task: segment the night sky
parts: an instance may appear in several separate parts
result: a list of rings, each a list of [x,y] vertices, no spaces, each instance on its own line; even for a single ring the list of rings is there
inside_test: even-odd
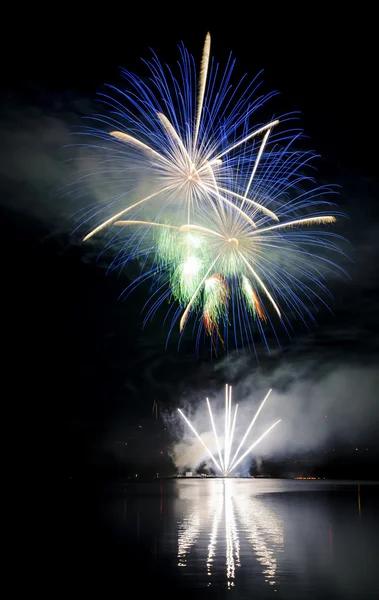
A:
[[[349,14],[335,20],[324,13],[280,16],[271,12],[234,15],[224,13],[213,19],[192,14],[187,23],[174,14],[172,23],[161,15],[131,14],[127,17],[105,12],[79,15],[61,5],[62,15],[49,25],[33,11],[18,33],[25,47],[21,60],[15,53],[8,57],[3,82],[0,127],[1,204],[5,275],[3,279],[3,345],[8,365],[5,375],[12,411],[9,426],[13,439],[19,440],[24,427],[32,438],[30,452],[38,447],[41,456],[36,467],[41,473],[59,470],[64,477],[79,476],[92,469],[113,469],[123,464],[128,472],[136,469],[149,472],[173,470],[167,456],[170,446],[170,413],[182,402],[203,400],[206,392],[214,395],[225,381],[234,382],[243,398],[272,385],[287,405],[287,419],[300,406],[304,426],[325,413],[332,422],[321,436],[316,433],[314,450],[321,453],[335,446],[348,457],[357,444],[377,456],[376,436],[379,425],[378,373],[379,341],[379,203],[376,144],[378,139],[374,24],[369,14]],[[64,203],[59,190],[69,177],[66,148],[68,131],[93,109],[96,94],[104,83],[120,84],[119,69],[121,65],[142,75],[146,71],[139,57],[149,58],[151,46],[163,61],[173,63],[178,58],[177,45],[182,40],[199,62],[205,33],[211,30],[213,55],[223,64],[231,50],[237,59],[237,75],[254,74],[264,68],[265,90],[277,89],[282,93],[274,102],[276,114],[295,109],[302,112],[301,122],[313,148],[320,154],[318,181],[341,185],[338,205],[349,217],[339,222],[335,230],[348,238],[346,267],[351,280],[332,280],[329,285],[334,297],[333,314],[321,309],[317,317],[319,326],[308,332],[301,324],[295,326],[296,335],[291,341],[282,337],[282,352],[275,348],[269,357],[261,348],[258,363],[252,355],[234,354],[211,361],[206,352],[196,359],[193,342],[188,340],[177,353],[175,335],[165,352],[165,332],[156,320],[142,332],[141,309],[147,290],[142,288],[124,303],[116,300],[128,281],[128,274],[118,278],[105,275],[106,261],[96,262],[96,253],[81,246],[70,236],[72,207]],[[22,466],[28,464],[28,453],[20,440],[16,442]],[[158,401],[161,415],[158,423],[152,419],[153,398]],[[282,457],[292,455],[287,442]],[[312,451],[311,445],[295,451]],[[118,442],[128,442],[128,450]]]

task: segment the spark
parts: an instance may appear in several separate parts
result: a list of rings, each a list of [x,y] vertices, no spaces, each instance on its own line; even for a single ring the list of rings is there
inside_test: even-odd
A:
[[[217,256],[198,285],[193,294],[181,318],[180,323],[180,331],[182,331],[186,322],[187,318],[192,306],[195,301],[196,297],[205,281],[207,277],[217,261],[219,257]]]
[[[211,408],[208,397],[207,399],[206,399],[209,411],[212,427],[216,441],[218,453],[219,455],[219,460],[223,470],[224,468],[224,462],[222,456],[220,444],[215,425]]]
[[[218,435],[210,403],[208,397],[206,400],[219,459],[218,463],[211,451],[189,420],[180,409],[177,410],[204,447],[215,465],[222,476],[227,477],[242,461],[260,442],[282,420],[280,419],[272,425],[239,457],[239,454],[247,439],[247,438],[272,390],[270,389],[256,412],[236,450],[232,460],[230,458],[234,442],[234,435],[237,416],[238,404],[235,405],[233,420],[232,417],[232,386],[226,384],[225,389],[224,431],[223,448]]]
[[[182,412],[179,408],[178,411],[187,423],[188,425],[199,440],[206,450],[208,454],[218,469],[222,472],[222,470],[220,466],[211,451],[201,438],[195,429],[187,418]]]
[[[172,225],[167,224],[135,220],[121,220],[115,222],[115,225],[124,227],[127,226],[136,226],[136,225],[152,227],[161,227],[178,230],[179,228]]]
[[[117,131],[111,131],[109,135],[114,138],[126,143],[136,146],[138,148],[142,149],[148,153],[156,157],[160,160],[167,163],[168,162],[166,158],[146,144],[135,138],[123,132]]]
[[[321,216],[305,218],[295,220],[264,228],[256,232],[252,232],[252,235],[257,235],[269,231],[281,229],[287,227],[292,227],[296,225],[326,224],[331,223],[335,223],[337,219],[333,216]]]
[[[253,169],[250,176],[246,190],[244,196],[244,202],[247,198],[247,195],[250,189],[252,182],[253,179],[256,172],[265,146],[267,142],[268,136],[270,135],[271,129],[271,128],[266,131],[255,162]],[[242,207],[244,205],[241,205],[241,209]]]
[[[247,307],[252,311],[254,317],[258,316],[260,320],[266,323],[267,319],[261,304],[258,297],[251,284],[247,277],[243,276],[242,279],[242,290],[245,296],[246,302]]]
[[[115,221],[117,221],[120,217],[128,212],[134,208],[140,205],[161,193],[169,190],[171,186],[168,186],[162,190],[156,192],[142,199],[130,206],[117,213],[102,223],[94,229],[83,238],[83,243],[89,239],[97,233]]]
[[[257,130],[245,137],[241,140],[220,154],[215,159],[219,159],[226,154],[230,152],[242,144],[254,137],[262,133],[268,129],[271,130],[271,128],[279,124],[279,120],[275,120],[275,121],[269,123]]]
[[[194,140],[194,146],[196,147],[198,136],[202,113],[204,99],[205,93],[208,70],[210,54],[211,37],[208,31],[206,38],[204,46],[202,59],[201,64],[199,87],[198,101],[197,106],[197,112],[195,129]]]
[[[266,395],[260,406],[257,411],[252,420],[248,428],[239,445],[231,462],[231,464],[233,464],[238,454],[246,439],[258,416],[264,405],[272,390],[271,388]]]
[[[238,465],[265,436],[278,424],[282,421],[279,419],[264,432],[246,451],[229,470],[228,474],[230,474]]]
[[[276,214],[263,205],[250,199],[246,195],[246,191],[244,196],[237,193],[232,190],[221,187],[220,186],[219,190],[229,195],[248,203],[253,206],[258,210],[264,213],[268,216],[277,221],[279,220]]]
[[[248,262],[241,252],[238,249],[238,252],[241,257],[241,258],[246,265],[249,270],[257,281],[262,289],[263,289],[267,297],[276,311],[279,317],[281,318],[281,313],[279,308],[265,284],[257,273],[253,268]]]
[[[204,286],[204,308],[203,312],[204,326],[208,334],[212,337],[214,330],[216,330],[220,339],[222,340],[218,327],[218,323],[221,315],[227,311],[228,288],[226,283],[222,277],[218,274],[214,274],[206,280]]]

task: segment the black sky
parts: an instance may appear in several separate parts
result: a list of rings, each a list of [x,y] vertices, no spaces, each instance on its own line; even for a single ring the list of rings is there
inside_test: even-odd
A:
[[[177,401],[203,395],[203,388],[215,391],[229,376],[248,396],[256,378],[263,386],[273,380],[291,403],[291,391],[297,384],[297,373],[314,390],[320,380],[325,387],[326,402],[343,410],[347,405],[348,423],[345,439],[356,436],[372,442],[376,435],[379,414],[376,369],[379,345],[379,244],[378,240],[379,206],[376,139],[378,134],[374,17],[364,10],[333,16],[314,5],[300,14],[277,15],[275,10],[231,13],[232,7],[210,19],[191,12],[187,17],[165,11],[155,14],[135,10],[119,14],[105,5],[99,10],[81,14],[64,4],[56,17],[37,14],[34,8],[29,16],[25,14],[18,30],[24,53],[7,52],[1,107],[1,193],[5,276],[3,326],[11,393],[17,412],[11,420],[12,434],[29,421],[41,439],[49,439],[49,452],[43,468],[60,464],[67,474],[78,464],[108,462],[117,440],[135,439],[138,423],[150,423],[153,397],[157,398],[163,411],[170,411]],[[319,328],[308,333],[300,327],[291,343],[284,341],[283,352],[260,356],[259,366],[253,357],[230,356],[228,360],[196,359],[190,342],[177,354],[175,344],[164,350],[165,336],[158,323],[141,332],[140,309],[144,291],[123,304],[116,300],[126,281],[105,276],[104,267],[90,254],[70,241],[67,206],[62,208],[58,190],[64,179],[62,147],[69,127],[77,124],[105,82],[119,83],[119,66],[143,73],[140,57],[149,58],[149,47],[170,64],[178,58],[177,45],[181,40],[198,60],[206,31],[211,30],[213,54],[223,63],[231,50],[237,59],[237,75],[254,74],[264,68],[265,89],[279,89],[277,112],[300,109],[304,128],[320,158],[320,178],[342,186],[339,204],[349,217],[337,229],[351,241],[350,281],[331,283],[334,315],[321,311],[318,317]],[[343,380],[353,371],[365,381],[365,397],[338,398],[338,381],[328,387],[329,373],[336,373]],[[161,449],[168,450],[163,426],[154,433],[160,441],[144,442],[147,460],[154,461]],[[369,411],[369,420],[355,419],[360,410]],[[338,440],[338,426],[329,433]]]

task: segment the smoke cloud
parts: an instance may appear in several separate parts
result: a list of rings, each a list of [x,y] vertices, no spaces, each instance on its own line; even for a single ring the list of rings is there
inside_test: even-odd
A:
[[[275,421],[282,419],[281,423],[257,446],[235,471],[247,473],[253,459],[259,468],[262,458],[281,459],[296,455],[300,457],[314,451],[331,452],[335,449],[359,447],[369,439],[375,441],[373,433],[379,426],[379,406],[378,402],[379,374],[375,365],[341,364],[334,362],[325,363],[315,359],[304,359],[293,363],[289,359],[279,360],[279,365],[269,373],[267,368],[256,368],[251,375],[246,376],[247,366],[246,359],[228,360],[228,367],[218,365],[217,371],[223,371],[237,383],[233,388],[233,403],[238,403],[238,410],[232,455],[237,448],[250,422],[268,390],[273,389],[262,410],[241,451],[240,455]],[[206,452],[185,423],[181,422],[179,418],[169,425],[174,428],[180,441],[174,444],[171,457],[180,472],[188,468],[195,470],[204,464],[209,468],[213,465]],[[217,448],[210,421],[206,401],[194,403],[183,403],[183,410],[217,459]],[[211,399],[212,408],[219,437],[222,443],[223,437],[224,402],[221,389],[220,394]]]

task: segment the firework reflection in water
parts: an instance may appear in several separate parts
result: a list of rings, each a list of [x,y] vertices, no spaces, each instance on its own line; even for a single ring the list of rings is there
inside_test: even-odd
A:
[[[211,493],[205,497],[201,495],[194,498],[192,485],[187,494],[184,488],[181,492],[181,499],[191,501],[191,506],[178,526],[178,567],[186,567],[192,551],[206,567],[208,576],[215,575],[215,561],[225,556],[225,568],[224,575],[228,588],[233,587],[245,553],[240,551],[243,541],[248,542],[262,571],[264,581],[270,585],[276,585],[277,553],[283,551],[284,540],[282,523],[275,513],[266,507],[262,500],[239,493],[236,481],[225,479],[221,481],[207,481],[206,485],[211,485]],[[205,537],[210,540],[203,557],[200,553],[203,546],[199,541]]]

